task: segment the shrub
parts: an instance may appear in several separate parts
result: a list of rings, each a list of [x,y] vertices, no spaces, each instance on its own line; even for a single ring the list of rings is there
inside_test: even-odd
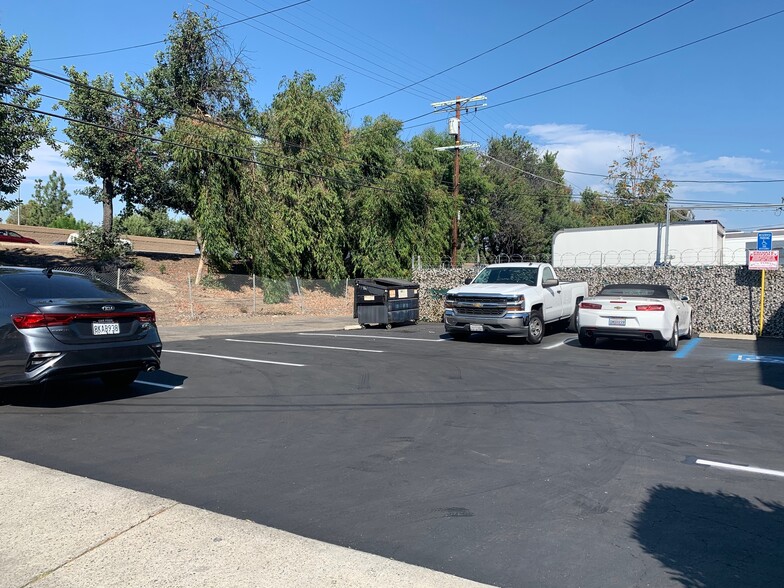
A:
[[[120,239],[119,234],[115,231],[105,233],[101,227],[92,226],[80,232],[75,244],[76,251],[84,257],[101,262],[107,262],[120,263],[128,260],[132,255],[132,250],[128,245],[128,241]]]

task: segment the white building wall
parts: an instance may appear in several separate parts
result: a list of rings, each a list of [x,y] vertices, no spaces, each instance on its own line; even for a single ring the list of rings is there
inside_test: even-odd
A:
[[[671,266],[719,265],[723,263],[724,247],[724,228],[718,221],[700,222],[691,221],[670,224],[668,241],[665,223],[655,224],[629,225],[567,229],[557,232],[553,238],[553,266],[560,267],[641,266],[654,266],[657,262],[665,263],[665,249]]]

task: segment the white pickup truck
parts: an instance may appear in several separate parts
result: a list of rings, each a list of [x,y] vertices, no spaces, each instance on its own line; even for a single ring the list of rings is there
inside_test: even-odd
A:
[[[504,335],[524,336],[530,344],[539,344],[544,334],[546,324],[574,317],[580,301],[587,296],[587,282],[563,282],[559,280],[552,266],[545,263],[505,263],[489,265],[483,268],[473,280],[467,279],[466,284],[449,290],[445,297],[444,323],[446,332],[456,339],[464,339],[474,332],[480,332]]]

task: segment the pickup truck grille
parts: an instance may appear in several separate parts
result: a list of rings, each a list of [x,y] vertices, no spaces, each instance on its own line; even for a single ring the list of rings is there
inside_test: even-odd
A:
[[[485,316],[500,316],[504,315],[506,311],[506,307],[486,307],[482,308],[457,306],[455,309],[458,315],[469,315],[474,316],[478,315]]]
[[[460,306],[467,305],[473,305],[478,304],[494,306],[496,305],[500,305],[504,306],[506,303],[506,299],[501,297],[458,296],[455,300],[455,303]]]

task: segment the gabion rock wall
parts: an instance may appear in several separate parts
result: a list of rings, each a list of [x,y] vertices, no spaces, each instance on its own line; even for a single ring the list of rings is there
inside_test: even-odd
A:
[[[646,283],[667,284],[680,294],[689,296],[694,313],[694,328],[696,332],[743,334],[758,334],[761,285],[761,272],[734,266],[708,266],[704,267],[615,267],[593,268],[555,268],[561,280],[587,282],[589,295],[596,294],[603,285],[614,283]],[[443,295],[448,289],[462,284],[466,277],[473,277],[479,268],[414,270],[412,278],[420,284],[420,316],[422,320],[442,321]],[[764,326],[763,336],[784,337],[784,279],[779,271],[767,271],[766,276]]]

